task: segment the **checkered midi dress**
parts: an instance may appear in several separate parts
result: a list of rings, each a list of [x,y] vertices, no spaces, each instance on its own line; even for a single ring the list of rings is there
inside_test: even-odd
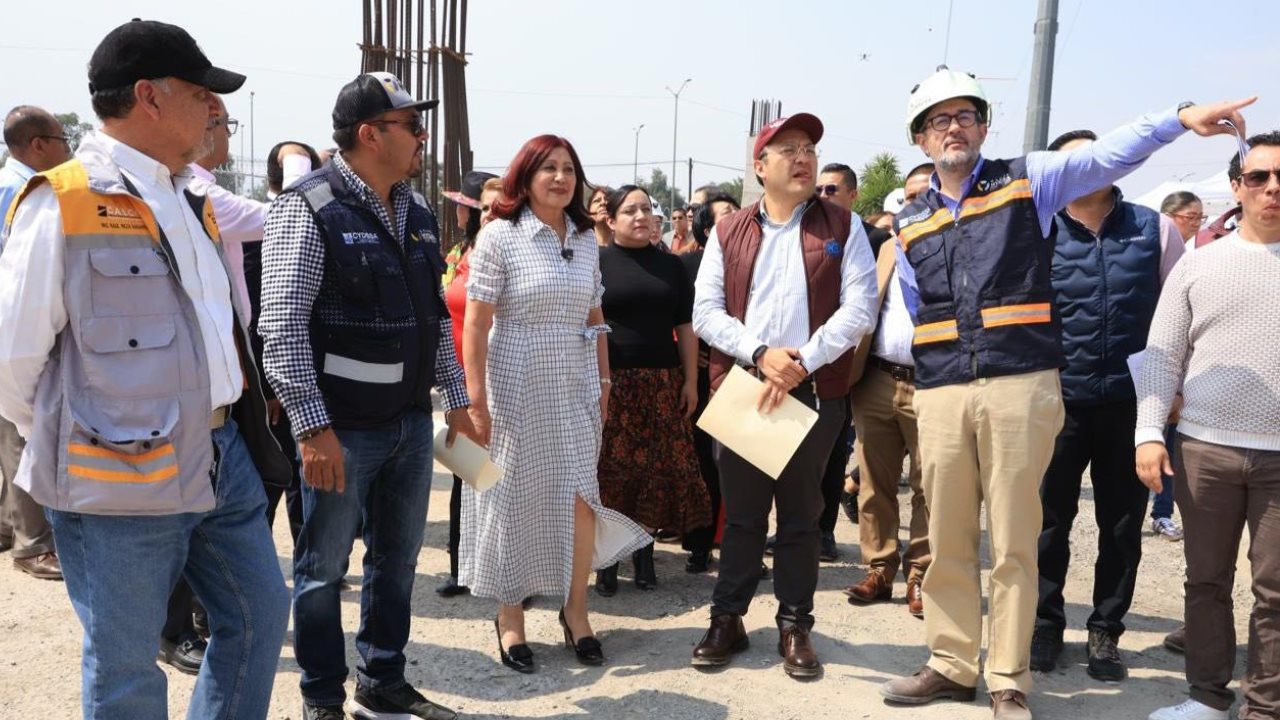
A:
[[[595,333],[585,326],[589,309],[599,307],[602,294],[595,234],[575,231],[571,221],[566,246],[574,251],[571,260],[563,259],[558,236],[526,208],[516,223],[496,219],[484,228],[470,257],[468,298],[496,305],[486,368],[486,385],[492,424],[490,456],[503,471],[502,481],[483,493],[463,488],[459,581],[474,593],[512,606],[533,595],[567,597],[571,580],[575,496],[580,496],[596,513],[594,568],[604,567],[652,541],[646,532],[631,520],[601,504],[596,472],[601,440],[600,392]]]

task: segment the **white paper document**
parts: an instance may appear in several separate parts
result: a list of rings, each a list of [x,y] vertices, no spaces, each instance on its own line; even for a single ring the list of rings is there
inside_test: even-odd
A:
[[[777,479],[818,419],[816,412],[791,396],[786,396],[778,407],[768,414],[756,409],[763,391],[762,382],[740,367],[735,365],[714,395],[696,425],[715,439],[771,477]]]
[[[433,453],[435,459],[477,491],[482,492],[494,486],[502,476],[502,470],[491,461],[487,450],[459,432],[452,447],[446,447],[448,427],[442,427],[435,435],[433,443]]]

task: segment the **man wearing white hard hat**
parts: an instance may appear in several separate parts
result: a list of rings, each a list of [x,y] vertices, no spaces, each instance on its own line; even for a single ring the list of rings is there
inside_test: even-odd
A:
[[[1038,491],[1064,417],[1058,370],[1065,362],[1051,279],[1056,213],[1070,201],[1129,174],[1151,154],[1189,129],[1205,136],[1231,132],[1220,120],[1244,125],[1238,111],[1255,99],[1200,106],[1190,102],[1144,117],[1070,153],[1035,153],[1009,160],[984,159],[979,153],[991,119],[990,105],[975,77],[941,67],[911,92],[906,121],[909,138],[937,164],[928,189],[906,205],[894,222],[899,236],[898,270],[914,320],[915,399],[924,487],[930,514],[929,538],[934,554],[923,584],[929,663],[915,674],[886,683],[880,691],[891,702],[917,704],[939,699],[971,700],[976,694],[982,626],[979,556],[981,504],[986,502],[993,567],[990,578],[990,632],[984,678],[996,719],[1031,719],[1027,698],[1031,685],[1029,661],[1037,598],[1037,542],[1042,520]]]

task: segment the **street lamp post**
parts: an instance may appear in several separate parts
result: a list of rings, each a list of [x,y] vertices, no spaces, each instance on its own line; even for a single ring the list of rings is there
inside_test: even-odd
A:
[[[250,103],[251,107],[249,127],[250,133],[250,156],[249,160],[250,182],[250,193],[252,194],[256,189],[256,174],[254,161],[255,153],[255,148],[254,137],[255,133],[254,112],[254,103],[255,91],[250,91]]]
[[[686,78],[677,90],[672,90],[668,85],[665,89],[674,96],[673,142],[672,171],[669,179],[670,187],[670,195],[668,212],[674,211],[676,205],[675,200],[675,179],[677,160],[678,118],[678,104],[680,95],[692,78]]]
[[[635,184],[639,185],[638,166],[638,140],[640,132],[643,129],[644,125],[643,123],[633,129],[635,136],[635,150],[633,162],[633,172]]]

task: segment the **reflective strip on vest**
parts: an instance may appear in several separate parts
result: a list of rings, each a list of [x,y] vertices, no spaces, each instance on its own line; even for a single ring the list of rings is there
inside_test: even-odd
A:
[[[67,472],[69,476],[100,482],[145,484],[158,482],[172,478],[180,474],[174,446],[168,445],[139,455],[117,452],[103,447],[70,442],[67,448],[68,458]]]
[[[954,340],[958,338],[958,331],[957,320],[946,320],[917,326],[914,331],[913,345],[917,345]]]
[[[400,383],[404,376],[404,363],[383,364],[366,362],[328,353],[324,356],[324,373],[354,381],[381,384],[393,384]]]
[[[1028,324],[1047,323],[1051,321],[1051,303],[1037,303],[1031,304],[1014,305],[981,309],[983,328],[991,328],[1019,324]]]
[[[913,242],[922,236],[940,229],[953,221],[951,213],[945,208],[940,208],[926,219],[900,229],[899,238],[904,250],[910,247]]]
[[[303,193],[304,197],[314,212],[318,213],[321,209],[335,200],[332,189],[327,182],[319,184]]]
[[[966,218],[984,214],[995,210],[1017,200],[1024,199],[1033,199],[1029,179],[1023,179],[1015,180],[1008,185],[987,195],[965,200],[962,204],[960,210],[960,218]]]

